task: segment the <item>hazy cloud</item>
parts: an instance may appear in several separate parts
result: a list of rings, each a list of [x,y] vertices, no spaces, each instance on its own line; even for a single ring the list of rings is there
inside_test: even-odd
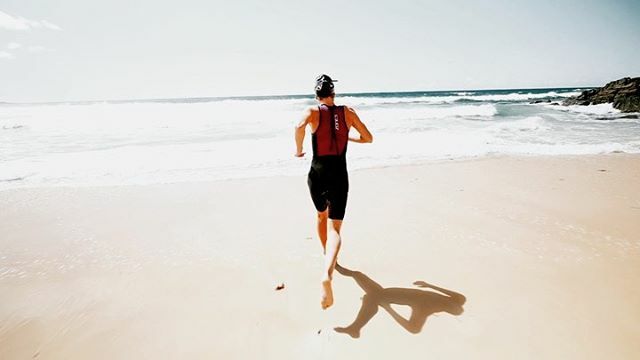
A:
[[[12,54],[8,52],[2,51],[0,51],[0,59],[12,59],[16,57]]]
[[[14,42],[11,42],[7,44],[7,47],[9,50],[13,50],[21,47],[22,45],[18,43]]]
[[[61,28],[57,25],[45,20],[40,21],[27,19],[19,16],[15,17],[4,12],[0,11],[0,28],[11,30],[28,30],[38,28],[44,28],[54,30],[61,30]]]
[[[54,30],[61,30],[61,28],[55,24],[52,23],[46,20],[44,20],[40,23],[46,28],[48,28]]]

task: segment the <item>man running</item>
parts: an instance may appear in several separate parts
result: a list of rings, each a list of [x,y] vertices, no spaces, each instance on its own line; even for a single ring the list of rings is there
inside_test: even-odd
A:
[[[312,199],[317,211],[317,230],[325,255],[325,263],[322,278],[322,292],[321,305],[324,310],[333,304],[331,281],[341,243],[340,231],[345,212],[349,185],[346,162],[347,141],[362,143],[372,143],[372,135],[353,109],[348,106],[335,106],[334,80],[323,74],[316,79],[315,95],[319,105],[307,109],[302,119],[295,129],[296,157],[304,157],[303,145],[307,124],[311,127],[313,154],[310,170],[308,176],[308,184]],[[353,127],[359,132],[359,137],[349,137],[349,131]]]

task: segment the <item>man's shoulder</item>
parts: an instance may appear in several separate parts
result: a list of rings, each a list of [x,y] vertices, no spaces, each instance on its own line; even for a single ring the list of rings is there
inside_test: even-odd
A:
[[[315,121],[319,116],[319,108],[316,106],[308,106],[304,111],[304,117],[311,121]]]
[[[313,106],[309,106],[305,108],[303,112],[305,117],[313,116],[318,112],[318,108]]]
[[[349,116],[356,115],[356,110],[351,107],[347,105],[343,105],[344,111],[346,116]]]

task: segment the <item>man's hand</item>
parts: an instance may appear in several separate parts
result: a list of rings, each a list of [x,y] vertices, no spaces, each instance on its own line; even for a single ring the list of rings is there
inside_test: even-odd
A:
[[[303,156],[307,153],[303,152],[297,152],[293,155],[296,157],[305,157]]]
[[[360,143],[368,143],[371,141],[366,141],[360,136],[357,137],[349,136],[348,140],[353,142]]]

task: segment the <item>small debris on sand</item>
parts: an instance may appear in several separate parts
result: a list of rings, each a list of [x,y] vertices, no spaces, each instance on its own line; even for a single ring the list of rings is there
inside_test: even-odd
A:
[[[605,172],[608,170],[604,169],[600,169],[597,171],[601,172]]]
[[[317,334],[320,334],[321,333],[321,329],[320,328],[317,332]]]
[[[277,291],[284,289],[285,286],[284,283],[282,283],[278,285],[277,286],[275,289]]]

